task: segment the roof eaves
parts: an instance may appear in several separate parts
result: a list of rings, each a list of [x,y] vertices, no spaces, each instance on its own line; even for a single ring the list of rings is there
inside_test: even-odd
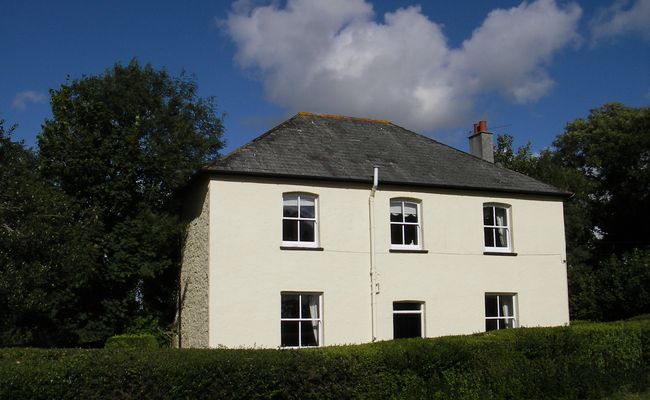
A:
[[[466,185],[437,184],[418,182],[390,181],[379,180],[381,185],[399,186],[408,187],[424,187],[472,191],[536,195],[558,197],[567,199],[573,196],[573,193],[560,191],[544,191],[521,189],[483,187]],[[264,177],[271,178],[282,178],[306,180],[314,180],[338,182],[372,183],[373,179],[371,176],[365,177],[352,177],[346,178],[326,176],[287,174],[243,171],[234,171],[209,169],[203,168],[197,174],[204,174],[234,176]]]

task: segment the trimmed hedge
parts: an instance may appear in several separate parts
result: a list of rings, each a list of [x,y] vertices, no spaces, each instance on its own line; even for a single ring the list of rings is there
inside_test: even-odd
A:
[[[78,349],[45,350],[35,349],[0,349],[0,398],[23,399],[79,398],[94,399],[168,398],[282,399],[554,399],[600,398],[621,390],[639,391],[648,388],[650,372],[650,320],[603,324],[583,324],[573,327],[547,328],[526,328],[475,335],[432,339],[408,339],[362,345],[299,350],[245,350],[109,349],[88,350]]]
[[[105,348],[132,348],[151,349],[160,347],[155,337],[151,334],[124,334],[110,337],[105,344]]]

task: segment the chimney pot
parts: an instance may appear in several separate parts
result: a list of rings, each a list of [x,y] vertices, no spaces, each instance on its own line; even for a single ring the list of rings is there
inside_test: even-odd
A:
[[[487,127],[487,121],[483,120],[482,120],[477,124],[479,125],[478,129],[479,129],[477,133],[482,132],[488,132]]]

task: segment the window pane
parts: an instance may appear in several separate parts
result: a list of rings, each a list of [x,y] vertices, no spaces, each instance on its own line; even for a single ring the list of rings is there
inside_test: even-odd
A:
[[[484,228],[484,232],[485,246],[488,247],[494,247],[494,229],[496,228]]]
[[[281,318],[299,318],[299,295],[283,294],[281,302]]]
[[[285,196],[283,200],[283,217],[298,217],[298,201],[297,196],[291,196],[287,197]]]
[[[498,326],[498,323],[496,319],[489,319],[487,320],[486,321],[486,331],[496,330]]]
[[[314,221],[302,221],[301,219],[300,224],[300,241],[310,242],[314,242],[315,240],[314,229]]]
[[[494,225],[493,207],[489,206],[487,206],[483,208],[483,215],[484,225]]]
[[[318,308],[319,300],[319,295],[302,295],[302,303],[301,318],[319,318],[319,306]]]
[[[299,346],[299,321],[281,321],[281,346]]]
[[[283,219],[283,241],[298,241],[298,220],[289,220]]]
[[[496,225],[501,226],[507,226],[507,209],[498,207],[495,208],[496,214]]]
[[[418,239],[417,235],[418,227],[415,225],[404,225],[404,231],[405,241],[404,239],[406,245],[417,245],[418,243]]]
[[[315,218],[315,201],[313,198],[309,198],[301,197],[300,202],[300,217],[303,218]]]
[[[508,247],[507,238],[507,229],[503,228],[493,228],[496,229],[496,247]]]
[[[393,314],[394,339],[405,338],[421,337],[422,335],[421,314]]]
[[[420,311],[422,303],[416,302],[394,302],[393,305],[393,310],[398,311],[409,310],[413,310]]]
[[[391,224],[391,244],[405,244],[403,243],[402,234],[402,225],[398,224]]]
[[[514,328],[514,319],[506,319],[504,323],[505,323],[505,328],[509,329]]]
[[[318,321],[301,322],[301,346],[318,346],[318,332],[319,326]]]
[[[404,210],[405,222],[409,222],[416,223],[418,222],[417,211],[417,205],[413,203],[404,203]]]
[[[498,315],[497,296],[493,295],[486,295],[485,298],[485,316],[488,317],[497,317]]]
[[[505,296],[501,295],[499,301],[500,299],[500,315],[498,316],[510,317],[514,317],[513,298],[512,296]]]
[[[402,209],[402,202],[396,203],[391,202],[390,209],[390,221],[393,222],[403,222]]]

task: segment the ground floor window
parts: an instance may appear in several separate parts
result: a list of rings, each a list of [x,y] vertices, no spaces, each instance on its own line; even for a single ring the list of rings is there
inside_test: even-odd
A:
[[[493,294],[485,293],[485,309],[486,331],[510,328],[516,327],[516,322],[515,305],[516,295],[512,294]]]
[[[281,293],[281,347],[313,347],[320,346],[322,341],[321,317],[322,313],[321,304],[322,294],[318,293]]]
[[[421,302],[393,302],[393,335],[394,339],[404,338],[423,337],[424,335],[423,312],[424,304]]]

